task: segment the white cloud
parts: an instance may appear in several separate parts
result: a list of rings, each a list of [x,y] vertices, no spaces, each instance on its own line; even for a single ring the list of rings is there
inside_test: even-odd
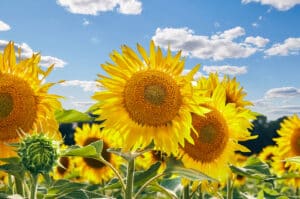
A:
[[[300,4],[300,0],[242,0],[242,3],[247,4],[251,2],[259,2],[263,5],[269,5],[281,11],[285,11],[290,9],[298,4]]]
[[[70,81],[66,81],[60,84],[60,85],[65,86],[77,86],[83,88],[84,91],[91,91],[93,92],[101,90],[102,87],[101,87],[100,83],[99,83],[95,81],[89,81],[73,80],[68,80]]]
[[[256,52],[258,49],[249,45],[245,43],[240,43],[233,41],[235,39],[245,34],[245,30],[239,26],[214,35],[210,36],[212,37],[201,35],[196,35],[193,30],[186,28],[188,27],[180,28],[157,28],[155,34],[152,38],[156,44],[166,49],[170,45],[171,50],[177,51],[182,49],[183,55],[187,55],[193,57],[204,59],[222,60],[228,58],[243,58],[248,57]]]
[[[40,65],[46,67],[48,67],[54,63],[56,68],[60,67],[60,68],[64,67],[67,63],[64,61],[58,58],[50,56],[41,56]],[[18,44],[20,43],[14,43],[16,53],[20,47],[21,51],[21,58],[24,59],[32,57],[33,54],[39,52],[34,52],[30,46],[28,44],[24,43]],[[4,51],[3,50],[6,46],[8,43],[8,41],[2,40],[0,40],[0,51]]]
[[[277,55],[286,56],[290,54],[298,54],[300,50],[300,39],[299,37],[297,38],[289,38],[284,41],[285,42],[281,44],[279,43],[275,44],[270,48],[264,51],[267,56],[272,56]]]
[[[221,74],[228,75],[239,75],[247,73],[247,67],[245,66],[240,66],[242,67],[234,66],[224,65],[222,66],[204,66],[203,69],[206,73],[216,73],[216,72]]]
[[[142,11],[142,3],[138,0],[58,0],[55,2],[61,6],[66,7],[68,11],[75,14],[96,15],[99,13],[103,12],[112,11],[118,6],[117,10],[119,13],[126,14],[131,14],[136,15],[141,13]]]
[[[7,31],[11,29],[9,25],[4,22],[0,20],[0,31]]]
[[[266,99],[277,98],[282,98],[293,97],[300,96],[300,89],[293,87],[283,87],[279,88],[274,88],[269,90],[265,93],[265,97]]]
[[[74,106],[74,109],[82,111],[85,111],[94,104],[96,103],[92,101],[74,101],[70,103]]]
[[[251,24],[253,27],[258,27],[259,25],[259,24],[255,22]]]
[[[254,37],[250,36],[251,37],[247,37],[245,40],[245,43],[248,43],[256,45],[256,46],[262,48],[260,47],[264,47],[270,40],[269,39],[258,36]]]
[[[90,21],[88,21],[88,20],[84,18],[83,21],[82,25],[85,26],[86,26],[90,25]]]

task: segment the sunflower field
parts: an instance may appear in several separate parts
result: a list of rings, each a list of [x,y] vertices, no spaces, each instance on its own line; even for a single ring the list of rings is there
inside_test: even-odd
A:
[[[13,42],[9,42],[0,57],[0,198],[57,199],[87,199],[91,198],[144,199],[158,198],[183,199],[201,199],[214,198],[239,199],[264,198],[279,199],[300,198],[300,118],[297,114],[284,118],[277,132],[278,136],[273,139],[274,145],[265,146],[261,152],[254,154],[244,142],[258,140],[258,135],[253,133],[254,121],[259,117],[259,113],[251,111],[252,102],[245,99],[247,94],[236,78],[212,73],[208,76],[203,76],[198,79],[194,77],[201,65],[196,65],[188,73],[184,73],[185,61],[180,51],[174,54],[169,49],[165,52],[151,40],[148,48],[137,44],[136,50],[123,44],[120,51],[114,50],[109,56],[110,60],[100,65],[107,74],[97,74],[97,83],[102,88],[91,96],[96,102],[84,113],[74,110],[64,110],[59,100],[64,97],[49,93],[50,88],[64,81],[46,82],[46,78],[53,70],[53,65],[44,70],[39,66],[41,54],[33,54],[31,58],[21,59],[21,50],[16,51]],[[69,129],[62,129],[65,124],[72,125]]]

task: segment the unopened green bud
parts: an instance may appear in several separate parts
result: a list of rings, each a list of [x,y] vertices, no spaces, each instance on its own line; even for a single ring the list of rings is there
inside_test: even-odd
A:
[[[26,136],[20,143],[18,150],[18,154],[24,167],[33,174],[43,173],[47,173],[52,170],[52,169],[58,158],[57,146],[56,146],[54,141],[48,138],[43,134],[36,134],[34,135]]]

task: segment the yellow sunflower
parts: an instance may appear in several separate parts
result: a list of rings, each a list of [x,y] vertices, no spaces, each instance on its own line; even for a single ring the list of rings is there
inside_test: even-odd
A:
[[[159,167],[158,173],[164,173],[162,172],[166,169],[167,163],[166,165],[166,161],[168,157],[166,153],[160,151],[154,150],[147,152],[136,158],[136,164],[137,168],[141,167],[141,169],[149,169],[151,165],[155,164],[157,162],[161,162],[160,169]]]
[[[231,79],[229,76],[225,75],[222,80],[219,80],[218,74],[216,73],[210,73],[209,77],[208,78],[204,77],[200,78],[199,81],[200,87],[205,88],[206,88],[206,96],[211,97],[215,88],[220,84],[225,87],[226,95],[226,104],[229,103],[233,103],[239,108],[244,108],[248,106],[253,105],[252,102],[248,101],[244,99],[247,94],[246,93],[240,85],[239,82],[237,82],[235,77]]]
[[[49,88],[55,84],[53,83],[43,83],[45,79],[52,70],[54,66],[50,66],[46,71],[42,70],[38,65],[40,60],[40,54],[34,54],[31,58],[22,60],[18,62],[16,60],[14,46],[14,42],[9,42],[5,48],[3,53],[0,53],[0,133],[0,157],[8,157],[16,154],[11,147],[7,146],[5,143],[17,142],[19,140],[17,131],[21,130],[27,133],[32,132],[51,132],[56,138],[60,138],[60,135],[58,131],[58,125],[53,114],[55,110],[61,108],[61,104],[58,100],[59,96],[48,93]]]
[[[198,105],[205,99],[198,95],[194,95],[191,83],[193,76],[197,71],[200,66],[196,66],[187,76],[181,76],[185,62],[181,58],[181,51],[174,56],[172,56],[169,48],[166,56],[163,56],[162,51],[158,46],[157,50],[153,41],[151,41],[149,56],[143,47],[138,44],[137,47],[141,57],[130,48],[126,46],[122,46],[122,54],[114,50],[110,57],[114,63],[108,63],[102,64],[102,68],[111,76],[109,77],[99,75],[100,79],[98,80],[104,87],[105,91],[96,92],[93,98],[100,102],[96,105],[99,109],[94,113],[98,115],[100,120],[105,120],[104,126],[107,131],[118,134],[118,138],[122,138],[124,141],[123,150],[133,150],[146,147],[153,141],[157,150],[164,151],[168,154],[178,151],[178,143],[183,145],[186,138],[189,142],[193,142],[190,132],[191,122],[191,111],[200,115],[210,111]]]
[[[246,163],[248,157],[243,155],[239,153],[235,153],[235,155],[233,165],[234,165],[238,167],[243,167],[247,164]],[[240,174],[234,174],[233,172],[232,176],[233,175],[234,186],[239,186],[237,187],[244,185],[246,182],[246,176],[238,175]]]
[[[281,162],[287,158],[291,157],[300,156],[300,119],[296,114],[292,116],[291,116],[286,119],[281,123],[280,128],[277,132],[278,133],[280,137],[274,139],[276,142],[278,146],[278,152],[274,158],[274,170],[278,172],[280,174],[286,172],[296,173],[300,174],[300,166],[298,163],[290,162]],[[300,186],[300,178],[292,178],[287,180],[288,184],[299,188]],[[279,170],[281,169],[279,168],[285,168],[283,169]]]
[[[262,161],[266,163],[271,164],[272,160],[273,162],[273,157],[276,155],[277,151],[277,146],[273,145],[269,145],[269,146],[264,147],[262,151],[258,154],[258,158]]]
[[[179,157],[182,157],[182,161],[185,167],[198,170],[221,181],[221,182],[227,178],[230,170],[227,164],[234,161],[234,157],[235,151],[248,151],[248,149],[238,143],[238,141],[250,139],[250,133],[248,130],[252,125],[250,121],[251,117],[251,114],[244,114],[247,112],[239,112],[233,103],[226,104],[226,97],[225,88],[219,84],[213,92],[212,98],[211,102],[205,105],[211,109],[211,111],[203,116],[192,114],[193,129],[191,133],[194,140],[194,145],[186,142],[184,146],[181,147]]]
[[[91,143],[99,140],[103,140],[103,146],[102,157],[116,168],[118,168],[123,160],[118,156],[108,152],[106,150],[115,146],[114,141],[111,137],[109,137],[100,130],[100,125],[94,124],[90,125],[85,123],[81,128],[77,127],[74,134],[75,142],[78,146],[85,146]],[[101,183],[105,182],[109,180],[114,176],[114,172],[108,167],[102,163],[96,160],[89,158],[77,158],[76,164],[83,179],[87,180],[93,183]]]

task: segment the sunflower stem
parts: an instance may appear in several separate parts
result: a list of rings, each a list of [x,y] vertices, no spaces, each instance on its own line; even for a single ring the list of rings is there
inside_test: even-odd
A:
[[[161,174],[156,175],[143,184],[142,186],[135,195],[134,198],[137,198],[138,195],[151,183],[155,180],[164,175],[163,173]]]
[[[232,199],[233,193],[233,189],[231,177],[228,177],[227,182],[227,199]]]
[[[125,193],[125,199],[132,199],[133,191],[134,172],[135,166],[135,161],[134,157],[130,157],[132,158],[128,158],[127,176],[127,177]]]
[[[100,158],[99,161],[100,161],[104,164],[110,168],[111,168],[118,178],[121,184],[123,192],[124,190],[124,193],[126,189],[125,184],[121,175],[115,167],[110,163],[103,158]]]
[[[189,185],[185,185],[187,186],[184,186],[183,195],[183,199],[189,199],[190,198],[189,193]]]
[[[32,179],[31,190],[30,195],[30,199],[37,199],[37,188],[38,174],[33,174],[31,175]]]
[[[17,194],[18,194],[22,196],[23,196],[23,190],[24,192],[22,180],[20,180],[20,179],[15,177],[15,181],[16,189]]]

